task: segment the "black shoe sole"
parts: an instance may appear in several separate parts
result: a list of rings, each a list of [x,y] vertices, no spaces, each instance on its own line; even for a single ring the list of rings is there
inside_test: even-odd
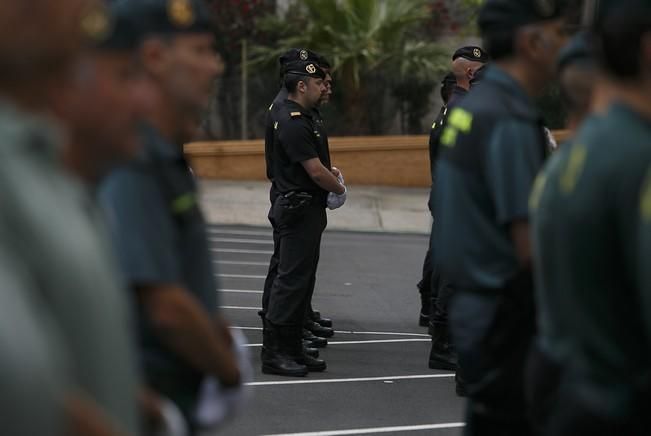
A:
[[[434,369],[450,371],[454,371],[456,370],[458,365],[448,361],[437,359],[429,359],[428,365],[430,369]]]
[[[282,376],[295,377],[303,377],[307,376],[308,372],[307,368],[304,370],[291,371],[281,370],[277,368],[263,364],[262,367],[262,372],[266,374],[278,375]]]
[[[327,366],[326,362],[321,365],[309,366],[307,366],[308,372],[322,372],[326,370]]]
[[[317,323],[323,327],[330,328],[332,328],[333,324],[332,321],[328,321],[320,319],[316,319],[318,320],[313,320]]]
[[[333,331],[329,331],[325,332],[317,330],[310,330],[314,336],[316,336],[322,338],[330,338],[334,336],[334,332]]]

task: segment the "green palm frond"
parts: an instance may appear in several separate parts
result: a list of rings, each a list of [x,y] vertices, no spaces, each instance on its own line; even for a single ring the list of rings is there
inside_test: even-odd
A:
[[[275,16],[267,16],[257,22],[258,29],[277,36],[273,45],[253,48],[251,60],[254,64],[269,63],[290,47],[308,47],[327,56],[333,64],[335,73],[340,79],[343,74],[352,75],[352,81],[357,87],[363,75],[383,70],[390,74],[397,74],[400,79],[406,75],[425,76],[441,69],[441,47],[434,42],[413,40],[410,35],[412,30],[429,18],[426,0],[303,0],[291,8],[292,20],[284,20]]]

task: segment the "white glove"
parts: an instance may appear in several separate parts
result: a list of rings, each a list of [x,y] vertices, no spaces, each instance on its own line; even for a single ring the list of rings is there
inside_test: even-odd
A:
[[[329,192],[327,199],[327,207],[332,210],[339,208],[345,203],[347,194],[347,190],[344,185],[344,192],[341,194],[337,194],[333,192]]]

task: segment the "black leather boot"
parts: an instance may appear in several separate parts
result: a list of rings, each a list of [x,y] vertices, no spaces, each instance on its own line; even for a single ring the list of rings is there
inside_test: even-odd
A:
[[[284,376],[302,377],[307,375],[308,371],[306,366],[296,362],[292,355],[292,348],[283,339],[282,330],[284,326],[276,326],[265,319],[263,330],[263,349],[261,353],[262,365],[262,372],[268,374],[272,374]]]
[[[313,321],[324,327],[332,328],[333,327],[333,323],[331,319],[322,317],[319,311],[313,311],[310,316]]]
[[[419,315],[419,320],[418,324],[422,327],[429,327],[430,318],[431,292],[426,291],[422,287],[426,285],[423,280],[417,284],[420,295],[421,303],[421,307]]]
[[[324,360],[315,358],[310,356],[305,353],[302,343],[302,328],[299,326],[283,326],[281,330],[281,338],[284,347],[287,347],[287,351],[295,360],[298,364],[305,365],[309,372],[320,372],[326,370],[326,363]]]
[[[302,331],[303,339],[309,342],[309,347],[314,348],[325,348],[329,342],[325,338],[321,338],[314,335],[308,330],[304,328]]]
[[[334,331],[332,328],[324,327],[310,319],[305,322],[304,327],[318,337],[325,338],[329,338],[334,336]]]
[[[316,358],[320,357],[319,356],[319,352],[317,348],[313,348],[308,345],[311,344],[307,341],[302,339],[303,350],[306,355]]]
[[[448,327],[446,323],[432,323],[433,330],[431,351],[429,357],[429,368],[433,369],[448,370],[456,370],[458,365],[458,359],[451,342]]]

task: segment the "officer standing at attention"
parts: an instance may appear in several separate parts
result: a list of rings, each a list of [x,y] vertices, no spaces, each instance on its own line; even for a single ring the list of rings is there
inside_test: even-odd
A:
[[[272,164],[273,183],[279,194],[273,203],[272,214],[278,234],[278,268],[269,293],[268,306],[264,319],[262,365],[262,372],[290,376],[305,376],[309,370],[322,372],[326,366],[325,362],[305,355],[302,344],[302,329],[308,307],[318,260],[321,235],[326,225],[325,207],[334,208],[340,207],[346,200],[346,189],[328,167],[329,159],[325,145],[314,120],[313,110],[319,103],[326,88],[324,84],[325,72],[316,64],[307,60],[288,64],[284,83],[289,95],[273,126],[275,131],[271,160]]]
[[[265,154],[268,179],[272,182],[270,190],[270,201],[271,205],[268,216],[273,229],[274,251],[271,257],[267,276],[265,281],[262,302],[262,310],[258,313],[263,319],[267,309],[270,290],[277,273],[279,258],[279,233],[273,217],[273,204],[278,196],[278,192],[274,182],[273,173],[273,148],[275,131],[274,127],[279,115],[283,110],[283,106],[288,94],[287,90],[283,83],[267,114],[265,133]],[[324,338],[333,336],[332,321],[321,317],[319,313],[312,310],[310,296],[310,301],[303,331],[303,339],[306,350],[312,357],[318,357],[318,351],[314,348],[321,348],[326,346],[328,341]],[[330,66],[323,56],[306,49],[290,49],[279,58],[281,78],[283,80],[287,70],[294,63],[302,61],[312,62],[318,65],[326,74],[325,82],[326,86],[320,105],[324,103],[323,99],[328,98],[332,92],[332,78],[329,72]],[[316,125],[325,147],[325,154],[328,168],[330,168],[330,162],[328,142],[323,120],[317,106],[312,109]],[[312,284],[310,294],[315,290]]]
[[[451,342],[448,324],[448,305],[453,292],[453,286],[447,278],[443,276],[439,270],[432,267],[430,316],[429,317],[429,329],[432,336],[432,344],[428,360],[428,366],[432,369],[455,370],[457,366],[457,357]],[[475,77],[475,72],[483,67],[488,60],[488,56],[484,50],[476,46],[467,46],[459,49],[452,55],[452,72],[455,78],[455,84],[443,115],[438,123],[434,125],[430,133],[430,148],[431,168],[432,186],[436,185],[434,167],[440,147],[440,136],[444,129],[449,115],[454,108],[470,90],[470,82]],[[434,192],[432,187],[429,202],[430,210],[433,220],[433,228],[436,224],[437,218],[434,208]],[[430,264],[435,249],[432,245],[432,236],[430,236]],[[458,389],[460,395],[463,389]]]
[[[423,264],[422,277],[417,286],[420,295],[421,303],[421,307],[419,315],[419,326],[425,327],[429,326],[432,292],[432,281],[433,268],[431,262],[431,240]],[[440,125],[447,111],[447,105],[452,92],[456,84],[456,80],[453,73],[447,73],[441,82],[440,94],[443,104],[432,126],[432,131]],[[429,147],[430,167],[430,172],[433,176],[434,170],[434,164],[436,157],[436,148],[430,139]],[[432,212],[432,207],[431,202],[428,202],[428,209]]]
[[[594,31],[601,65],[612,81],[612,100],[606,113],[591,118],[582,125],[571,144],[560,149],[567,157],[550,161],[555,167],[547,170],[548,176],[535,216],[536,265],[541,265],[538,290],[540,335],[538,346],[543,355],[560,367],[559,384],[556,396],[563,401],[551,401],[548,417],[543,423],[543,435],[647,435],[651,420],[647,410],[651,396],[651,351],[649,322],[648,251],[648,221],[651,214],[648,185],[644,185],[651,159],[651,3],[643,0],[618,0],[602,3]]]
[[[65,0],[58,2],[38,1],[28,6],[19,2],[3,2],[0,8],[0,30],[13,29],[11,35],[2,35],[0,46],[1,59],[0,90],[3,102],[0,106],[0,136],[3,140],[0,150],[0,201],[3,206],[0,216],[0,243],[16,262],[34,292],[25,298],[32,298],[54,326],[52,332],[45,331],[44,341],[49,335],[62,348],[53,357],[52,372],[60,368],[60,353],[67,357],[70,383],[63,401],[74,430],[86,435],[103,428],[107,432],[138,434],[140,430],[136,394],[139,383],[136,368],[136,359],[132,349],[131,311],[112,261],[111,250],[103,236],[103,229],[88,191],[64,168],[61,155],[62,141],[70,132],[66,125],[56,124],[51,114],[65,96],[66,90],[61,84],[66,83],[78,60],[82,31],[87,36],[95,37],[96,23],[111,19],[103,2],[98,3],[75,0]],[[31,361],[26,368],[32,366],[38,371],[39,365]],[[44,385],[45,396],[52,386]]]
[[[565,39],[561,3],[556,1],[514,0],[488,0],[480,10],[479,25],[486,47],[494,62],[488,69],[481,84],[451,111],[441,138],[441,154],[436,166],[435,207],[437,222],[434,228],[435,265],[443,276],[455,285],[455,295],[450,303],[449,319],[453,342],[459,357],[459,370],[467,386],[468,395],[466,435],[496,434],[521,436],[531,434],[524,404],[523,373],[525,360],[534,330],[534,316],[528,217],[528,198],[533,181],[545,158],[546,149],[541,117],[530,100],[554,77],[556,56]]]
[[[149,387],[176,406],[182,413],[190,433],[194,434],[215,424],[199,419],[198,410],[204,403],[202,388],[216,380],[224,387],[238,386],[240,378],[228,326],[217,310],[217,285],[203,216],[199,208],[196,183],[183,154],[183,144],[191,138],[200,122],[202,112],[207,106],[213,81],[218,72],[217,60],[213,50],[214,40],[209,12],[200,0],[144,0],[133,3],[133,16],[144,25],[146,35],[141,47],[139,60],[149,80],[154,103],[146,115],[146,123],[141,132],[143,150],[134,161],[110,174],[100,187],[100,199],[106,211],[119,260],[138,312],[139,342],[143,374]]]

